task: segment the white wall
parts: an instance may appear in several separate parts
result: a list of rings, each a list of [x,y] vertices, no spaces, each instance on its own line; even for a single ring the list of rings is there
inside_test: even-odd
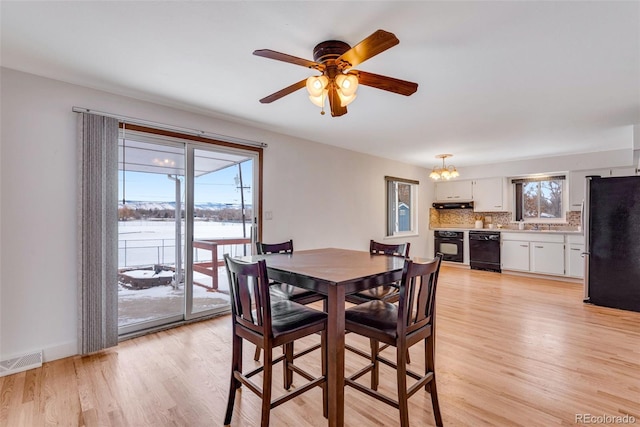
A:
[[[633,140],[633,133],[632,126],[619,129],[619,138],[623,138],[629,145],[628,149],[606,151],[533,159],[508,162],[487,165],[473,166],[459,169],[462,178],[471,179],[502,176],[515,176],[540,173],[573,171],[615,167],[627,167],[633,165],[633,154],[632,150]],[[607,141],[602,141],[604,147]]]
[[[77,354],[77,345],[77,203],[76,115],[70,108],[76,106],[268,143],[264,158],[264,210],[273,211],[273,220],[263,222],[263,241],[275,241],[294,238],[297,249],[330,246],[367,250],[369,238],[383,239],[385,227],[385,174],[422,181],[420,192],[420,236],[407,239],[412,243],[412,255],[425,256],[432,252],[432,242],[428,238],[428,208],[433,196],[433,187],[428,180],[428,171],[422,168],[284,136],[213,118],[6,69],[0,69],[1,106],[0,193],[0,360],[43,348],[46,361]]]

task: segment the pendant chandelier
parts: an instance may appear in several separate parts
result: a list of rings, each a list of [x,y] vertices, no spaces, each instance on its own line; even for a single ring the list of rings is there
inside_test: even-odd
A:
[[[447,166],[445,163],[445,159],[454,156],[451,154],[440,154],[435,157],[441,159],[442,159],[442,166],[435,166],[430,174],[430,178],[434,180],[447,180],[458,177],[459,175],[458,171],[456,170],[455,166],[451,165]]]

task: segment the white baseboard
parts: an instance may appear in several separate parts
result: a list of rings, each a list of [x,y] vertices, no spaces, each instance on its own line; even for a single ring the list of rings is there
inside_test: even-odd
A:
[[[76,340],[56,345],[43,348],[43,362],[49,362],[55,360],[73,356],[79,354],[78,348],[78,344],[77,340]]]

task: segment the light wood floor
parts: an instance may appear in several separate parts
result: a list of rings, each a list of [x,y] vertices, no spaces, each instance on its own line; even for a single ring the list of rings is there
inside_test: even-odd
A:
[[[640,424],[640,314],[582,304],[582,288],[578,284],[445,267],[441,271],[437,305],[436,369],[441,411],[446,426],[533,426],[576,425],[576,414],[616,416],[631,415]],[[43,367],[0,379],[0,426],[213,426],[222,425],[228,390],[230,355],[230,322],[227,316],[125,341],[116,348],[88,357],[74,357],[47,363]],[[347,426],[397,426],[398,411],[347,387],[345,417]],[[327,426],[322,416],[320,389],[315,389],[273,410],[272,426]],[[232,426],[255,426],[259,424],[259,399],[245,389],[238,394]],[[411,426],[433,426],[430,398],[426,392],[420,391],[410,399]],[[396,377],[390,369],[382,368],[380,389],[393,393]],[[420,372],[424,365],[422,345],[415,345],[411,350],[412,368]],[[319,352],[305,356],[305,366],[319,373]],[[347,372],[354,372],[364,360],[348,352]],[[244,350],[246,367],[252,366],[253,346],[247,345]],[[366,343],[349,334],[346,340],[366,348]],[[275,373],[276,390],[280,391],[281,374]]]

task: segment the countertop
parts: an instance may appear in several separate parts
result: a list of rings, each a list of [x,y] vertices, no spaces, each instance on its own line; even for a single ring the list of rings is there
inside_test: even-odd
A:
[[[478,231],[504,232],[527,233],[542,233],[559,234],[582,235],[584,232],[576,230],[544,229],[535,230],[533,229],[529,229],[521,230],[517,228],[504,228],[504,227],[500,229],[495,227],[493,228],[476,228],[472,225],[468,226],[461,225],[459,226],[453,226],[435,227],[429,228],[435,231],[469,231],[473,230]]]

